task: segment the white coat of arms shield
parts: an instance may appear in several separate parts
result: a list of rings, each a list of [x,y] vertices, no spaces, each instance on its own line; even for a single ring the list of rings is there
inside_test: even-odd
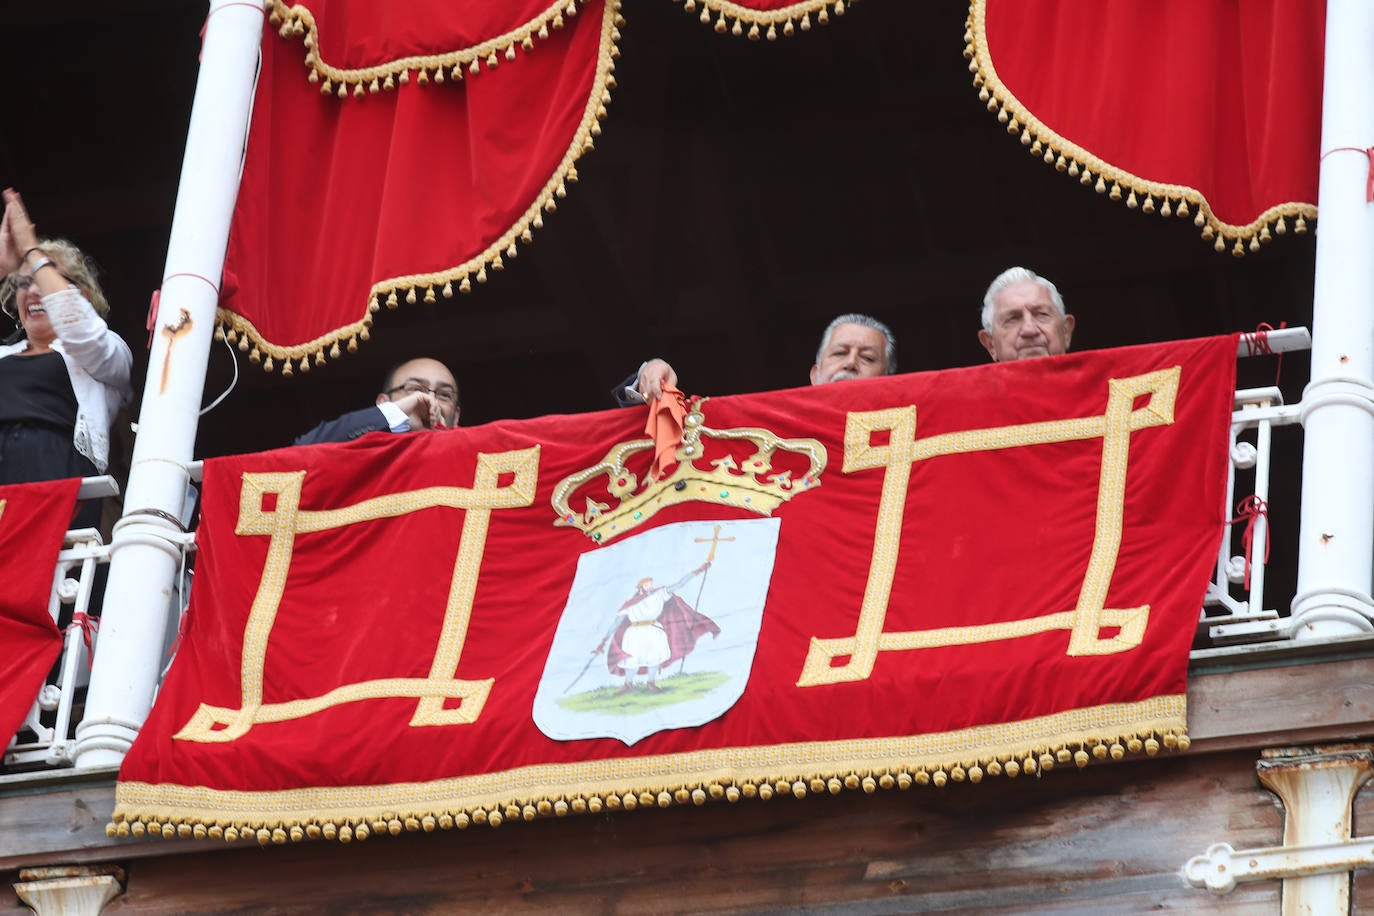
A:
[[[723,715],[741,696],[751,671],[777,545],[779,519],[759,519],[676,523],[656,528],[582,555],[533,703],[533,720],[544,734],[559,741],[610,736],[631,744],[658,731],[699,725]]]

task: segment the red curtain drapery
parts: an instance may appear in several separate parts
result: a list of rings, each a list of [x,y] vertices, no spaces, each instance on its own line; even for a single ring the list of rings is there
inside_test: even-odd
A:
[[[1191,218],[1217,250],[1242,255],[1290,229],[1301,232],[1315,215],[1319,154],[1325,7],[1321,0],[1258,0],[1240,3],[1187,0],[1128,0],[1088,8],[1068,0],[973,0],[966,49],[981,97],[1031,153],[1099,191],[1145,212]]]
[[[272,841],[486,822],[615,806],[691,803],[698,792],[723,799],[1012,775],[1184,742],[1187,654],[1222,532],[1236,339],[1213,338],[706,400],[691,418],[675,475],[645,489],[652,447],[641,410],[553,417],[207,460],[197,573],[184,641],[155,707],[120,770],[115,830]],[[616,622],[636,587],[681,578],[678,628],[690,628],[651,690],[623,657],[645,653],[625,632],[653,621]],[[671,715],[683,682],[706,691],[733,670],[740,692],[712,714],[625,734],[617,724],[647,713]],[[748,525],[773,525],[774,553],[736,562]],[[759,597],[753,643],[741,637],[748,590]],[[655,548],[681,527],[679,550]],[[606,731],[579,731],[584,717]]]
[[[80,482],[79,478],[47,482],[0,486],[0,579],[5,585],[0,590],[0,712],[0,746],[7,744],[21,725],[61,649],[61,635],[49,611],[49,599],[57,557],[72,515]]]
[[[383,5],[336,0],[291,5],[273,0],[254,117],[226,263],[219,329],[264,368],[290,374],[322,363],[367,338],[376,309],[466,292],[511,260],[576,178],[576,159],[594,143],[614,82],[619,0],[518,0],[502,5],[413,0]],[[984,100],[1034,155],[1143,212],[1191,218],[1218,249],[1242,254],[1287,231],[1303,232],[1315,213],[1323,18],[1318,0],[1261,0],[1255,4],[1129,1],[1087,15],[1063,0],[975,0],[970,9],[967,52]],[[771,40],[844,13],[845,0],[684,0],[684,7],[719,31]]]
[[[263,43],[263,64],[226,262],[221,329],[267,369],[304,370],[367,338],[377,308],[464,292],[512,259],[576,177],[575,161],[592,145],[606,111],[618,33],[618,0],[457,4],[425,0],[380,4],[317,0],[308,5],[276,3]]]

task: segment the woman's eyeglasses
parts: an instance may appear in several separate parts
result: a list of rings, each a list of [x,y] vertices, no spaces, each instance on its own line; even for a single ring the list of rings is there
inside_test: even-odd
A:
[[[6,291],[11,292],[17,295],[27,291],[32,286],[37,282],[32,274],[16,274],[9,275],[6,279]],[[66,274],[59,271],[59,275],[70,284],[77,285]]]

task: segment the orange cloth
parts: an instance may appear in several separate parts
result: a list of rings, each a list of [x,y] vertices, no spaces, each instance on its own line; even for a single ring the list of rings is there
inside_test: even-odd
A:
[[[674,386],[664,383],[663,395],[650,403],[645,433],[654,440],[654,455],[650,470],[650,480],[658,480],[666,476],[677,463],[675,455],[677,447],[681,444],[687,408],[685,395]]]

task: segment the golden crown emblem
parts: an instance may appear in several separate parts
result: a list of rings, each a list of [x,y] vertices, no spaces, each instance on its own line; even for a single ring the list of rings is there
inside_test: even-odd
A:
[[[637,457],[654,450],[654,441],[648,438],[618,443],[595,465],[567,476],[554,487],[551,503],[557,515],[554,525],[579,528],[596,543],[605,543],[644,523],[667,506],[693,501],[733,506],[769,516],[781,503],[818,486],[827,461],[825,446],[815,439],[784,439],[762,428],[713,429],[705,425],[702,409],[708,399],[704,398],[694,404],[684,420],[683,438],[676,451],[677,466],[661,480],[645,480],[641,489],[638,475],[627,467]],[[774,464],[780,450],[808,461],[800,475],[791,468],[776,469]],[[597,500],[595,481],[603,476],[606,495],[615,503]],[[708,447],[720,456],[707,458]],[[708,470],[697,466],[699,460],[709,465]],[[572,504],[579,501],[583,508],[578,512]]]

